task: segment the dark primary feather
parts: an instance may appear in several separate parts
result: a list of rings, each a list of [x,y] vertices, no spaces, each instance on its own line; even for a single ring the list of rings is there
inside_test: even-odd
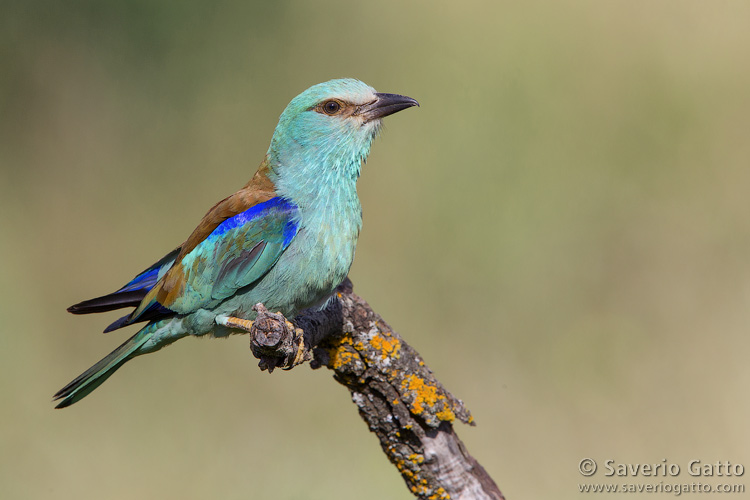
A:
[[[157,283],[159,274],[164,267],[170,268],[182,247],[178,247],[148,268],[139,274],[123,287],[117,291],[106,295],[83,301],[66,309],[73,314],[84,314],[104,312],[129,307],[137,307],[149,291]]]
[[[124,292],[117,292],[92,299],[86,300],[71,306],[67,309],[69,313],[78,314],[84,314],[104,312],[129,307],[137,307],[148,292],[147,289]]]

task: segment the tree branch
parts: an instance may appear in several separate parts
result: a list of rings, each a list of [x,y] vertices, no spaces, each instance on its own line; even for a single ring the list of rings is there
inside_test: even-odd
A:
[[[379,438],[383,451],[400,472],[411,492],[420,499],[504,499],[498,487],[484,469],[468,452],[454,431],[452,423],[455,419],[474,426],[473,419],[463,403],[444,388],[414,349],[410,346],[362,299],[354,293],[351,281],[347,279],[336,290],[335,297],[321,310],[307,310],[294,319],[296,327],[280,315],[269,312],[261,305],[251,331],[251,347],[260,367],[270,372],[278,366],[288,370],[308,359],[313,368],[326,367],[333,371],[335,380],[348,388],[362,418]]]

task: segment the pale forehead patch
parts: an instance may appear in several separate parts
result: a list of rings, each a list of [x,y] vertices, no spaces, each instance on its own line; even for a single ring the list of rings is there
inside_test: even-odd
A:
[[[334,96],[346,101],[358,104],[362,104],[373,101],[375,89],[361,81],[354,79],[338,79],[321,84]]]
[[[312,86],[299,96],[316,101],[320,101],[329,98],[338,98],[356,104],[362,104],[370,102],[374,99],[375,89],[361,81],[350,78],[332,80]]]

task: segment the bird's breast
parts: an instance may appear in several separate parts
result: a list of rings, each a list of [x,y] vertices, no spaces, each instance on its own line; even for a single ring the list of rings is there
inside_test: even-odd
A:
[[[320,278],[325,283],[324,287],[331,289],[339,284],[346,276],[353,261],[357,242],[362,222],[360,206],[358,202],[350,204],[326,207],[303,222],[299,236],[302,244],[300,250],[308,253],[306,260],[312,274]]]

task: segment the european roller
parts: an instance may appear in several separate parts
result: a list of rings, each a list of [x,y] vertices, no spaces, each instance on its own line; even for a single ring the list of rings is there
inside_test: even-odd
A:
[[[312,86],[293,99],[282,113],[267,152],[255,175],[244,187],[211,208],[185,242],[113,293],[79,303],[67,309],[77,315],[132,307],[136,308],[107,327],[105,333],[136,323],[147,323],[137,333],[54,395],[60,409],[83,399],[130,359],[157,350],[185,336],[220,336],[247,331],[256,314],[251,308],[258,302],[290,319],[303,309],[324,305],[336,286],[345,279],[352,263],[362,223],[361,208],[355,185],[384,117],[419,104],[414,99],[396,94],[378,93],[371,87],[356,79],[338,79]]]

